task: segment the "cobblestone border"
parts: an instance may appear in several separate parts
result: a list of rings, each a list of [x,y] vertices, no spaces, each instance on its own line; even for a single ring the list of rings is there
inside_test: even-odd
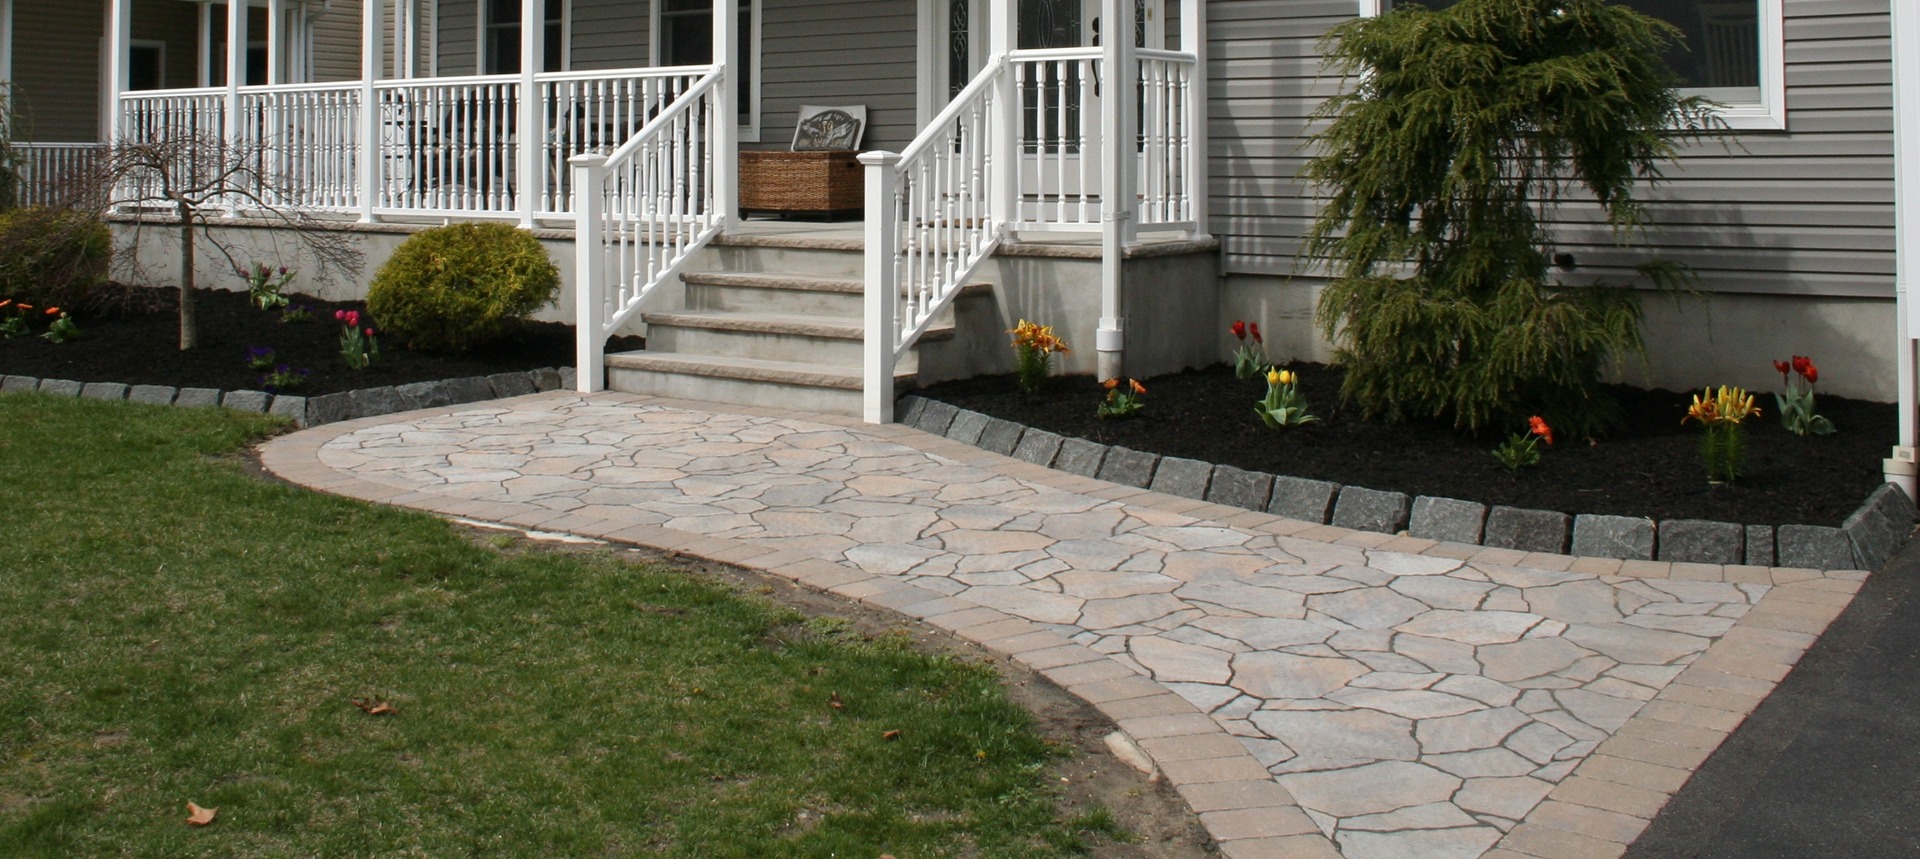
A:
[[[1905,493],[1892,483],[1879,486],[1840,527],[1802,525],[1752,526],[1710,521],[1561,513],[1378,490],[1240,469],[1060,436],[911,394],[901,400],[896,410],[899,423],[1037,465],[1153,491],[1354,530],[1527,552],[1629,561],[1821,569],[1880,569],[1907,540],[1920,513]]]
[[[1605,576],[1762,584],[1772,588],[1754,607],[1565,778],[1481,859],[1612,859],[1621,855],[1670,798],[1785,676],[1864,583],[1865,571],[1586,558],[1348,529],[1106,481],[1029,461],[1015,461],[938,433],[931,439],[906,425],[866,425],[856,419],[807,414],[808,420],[855,429],[932,454],[1061,489],[1276,534],[1364,548]],[[777,550],[733,540],[552,510],[526,503],[469,499],[382,483],[328,467],[317,456],[327,441],[378,421],[365,420],[271,439],[260,447],[262,462],[273,473],[316,490],[454,516],[641,545],[779,575],[803,586],[922,620],[1031,668],[1109,717],[1191,807],[1226,859],[1339,859],[1341,854],[1279,783],[1218,723],[1165,686],[1029,620],[795,550]],[[701,410],[713,404],[605,392],[607,400]],[[793,411],[763,407],[725,406],[729,413],[771,417],[793,417]],[[1064,438],[1049,457],[1055,461],[1078,441]],[[1050,446],[1043,433],[1035,447]]]
[[[256,390],[223,391],[218,389],[76,381],[13,375],[0,376],[0,393],[38,392],[44,394],[184,407],[221,407],[248,412],[285,416],[302,428],[366,417],[557,390],[571,390],[577,384],[574,367],[539,369],[363,389],[309,397],[273,394]]]

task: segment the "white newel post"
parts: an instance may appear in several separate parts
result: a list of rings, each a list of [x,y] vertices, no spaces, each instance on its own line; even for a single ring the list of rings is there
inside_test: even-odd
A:
[[[1138,68],[1134,43],[1135,7],[1133,0],[1103,0],[1102,64],[1106,83],[1101,100],[1102,263],[1101,270],[1101,312],[1096,333],[1096,378],[1104,380],[1124,375],[1124,341],[1125,327],[1123,285],[1125,250],[1133,244],[1137,202],[1135,189],[1138,169],[1136,114]]]
[[[531,229],[535,224],[535,212],[544,180],[538,151],[545,132],[545,123],[541,108],[543,99],[535,78],[544,67],[545,27],[544,0],[521,0],[521,35],[519,95],[517,101],[517,131],[514,137],[516,161],[517,204],[521,227]]]
[[[238,143],[242,132],[239,89],[245,84],[248,35],[248,6],[238,0],[232,0],[227,8],[226,105],[222,132],[224,139],[230,143]]]
[[[863,416],[866,422],[880,424],[893,422],[895,364],[900,284],[895,281],[895,264],[898,253],[898,219],[894,204],[896,176],[900,155],[886,150],[862,153],[857,158],[865,167],[865,219]]]
[[[129,89],[129,57],[131,34],[132,0],[110,0],[108,26],[107,99],[105,124],[106,140],[109,144],[120,142],[124,135],[121,95]]]
[[[1894,112],[1894,147],[1896,254],[1896,360],[1898,415],[1898,443],[1884,463],[1883,473],[1886,480],[1900,485],[1911,498],[1916,494],[1915,460],[1917,391],[1915,339],[1920,330],[1919,314],[1911,287],[1915,275],[1920,272],[1920,10],[1909,3],[1895,2],[1891,5]]]
[[[375,85],[380,75],[383,33],[380,0],[362,0],[362,75],[360,99],[360,139],[357,155],[361,223],[370,223],[376,220],[374,212],[382,182],[383,156],[380,145],[382,110]]]
[[[576,390],[581,393],[592,393],[605,388],[604,334],[605,306],[602,297],[604,288],[603,215],[606,154],[585,153],[570,157],[575,218]]]
[[[723,72],[716,84],[713,103],[716,114],[713,137],[714,153],[713,173],[715,205],[719,208],[717,223],[723,234],[733,229],[738,211],[738,143],[739,110],[737,81],[739,30],[738,0],[713,0],[712,56]]]
[[[1186,161],[1184,165],[1188,202],[1193,223],[1189,238],[1205,241],[1210,235],[1209,214],[1209,153],[1208,132],[1209,110],[1208,69],[1208,29],[1205,0],[1181,0],[1181,51],[1196,58],[1188,85],[1188,93],[1183,106],[1186,111],[1187,143]]]
[[[1010,66],[1000,71],[992,103],[986,157],[988,171],[989,213],[996,227],[1004,230],[1018,220],[1017,184],[1020,170],[1020,99],[1014,68]],[[993,0],[988,11],[989,47],[989,62],[1004,62],[1017,47],[1017,19],[1015,13],[1016,0]]]

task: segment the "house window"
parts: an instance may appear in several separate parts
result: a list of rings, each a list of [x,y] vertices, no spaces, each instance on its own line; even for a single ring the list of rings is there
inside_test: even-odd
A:
[[[128,66],[129,90],[149,90],[165,88],[165,45],[164,41],[134,40],[129,44]]]
[[[1720,113],[1731,128],[1785,130],[1783,22],[1782,0],[1610,0],[1669,23],[1681,31],[1685,40],[1668,54],[1667,60],[1682,82],[1682,93],[1702,96],[1724,105]],[[1362,15],[1380,14],[1397,4],[1444,8],[1459,0],[1361,0]]]
[[[660,66],[707,65],[714,62],[712,49],[713,27],[712,0],[655,0],[655,64]],[[758,141],[760,112],[758,71],[761,57],[760,18],[760,0],[739,0],[737,33],[744,39],[737,48],[738,68],[735,75],[737,108],[742,141]]]
[[[483,62],[481,73],[486,74],[512,74],[520,72],[522,6],[519,0],[485,0],[485,17],[482,24]],[[563,0],[544,0],[544,23],[543,72],[564,71],[567,63],[567,3]]]

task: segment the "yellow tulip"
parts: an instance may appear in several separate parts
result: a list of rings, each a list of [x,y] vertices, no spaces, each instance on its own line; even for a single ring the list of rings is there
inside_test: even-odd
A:
[[[1297,376],[1291,371],[1282,371],[1280,375],[1281,384],[1288,385],[1296,384]]]
[[[1283,374],[1276,369],[1270,369],[1266,376],[1267,381],[1269,385],[1277,385],[1282,384]]]

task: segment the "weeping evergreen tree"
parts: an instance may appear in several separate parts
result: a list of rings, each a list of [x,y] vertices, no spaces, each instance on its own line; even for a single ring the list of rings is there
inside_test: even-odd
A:
[[[1680,142],[1721,133],[1708,101],[1680,97],[1662,53],[1683,36],[1673,26],[1603,0],[1463,0],[1441,11],[1412,6],[1337,26],[1321,44],[1332,67],[1348,75],[1352,86],[1320,107],[1318,118],[1330,121],[1312,140],[1313,156],[1302,172],[1327,190],[1303,253],[1327,262],[1333,275],[1316,313],[1347,372],[1343,395],[1373,418],[1450,420],[1461,431],[1505,427],[1536,413],[1571,435],[1598,433],[1615,420],[1615,410],[1597,388],[1608,357],[1642,353],[1639,300],[1629,288],[1597,286],[1567,287],[1548,282],[1551,238],[1541,216],[1578,188],[1600,205],[1617,241],[1630,241],[1645,215],[1634,195],[1638,183],[1658,181]],[[1640,268],[1662,286],[1681,285],[1685,270],[1655,261]]]

